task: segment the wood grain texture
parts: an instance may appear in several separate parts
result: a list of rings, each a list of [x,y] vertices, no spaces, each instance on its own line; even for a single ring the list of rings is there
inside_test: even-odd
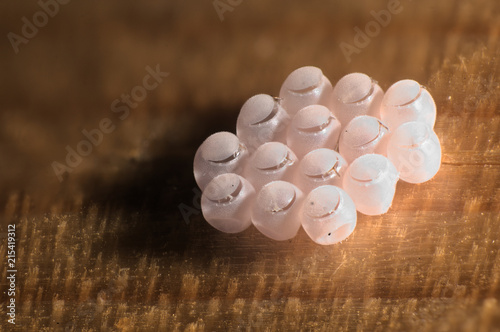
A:
[[[362,27],[372,19],[369,11],[387,8],[387,1],[284,3],[244,2],[219,20],[211,2],[195,5],[178,1],[138,4],[132,1],[109,1],[104,4],[73,2],[60,8],[60,13],[15,55],[6,40],[0,54],[6,79],[0,81],[2,105],[0,128],[0,224],[1,230],[0,257],[6,257],[6,225],[17,224],[17,331],[290,331],[500,331],[500,317],[500,7],[497,1],[474,1],[401,1],[402,11],[348,63],[339,48],[339,42],[352,42],[355,26]],[[436,101],[438,113],[435,129],[443,147],[443,163],[438,174],[429,182],[417,185],[399,182],[393,207],[383,216],[360,215],[355,231],[344,243],[326,247],[315,245],[302,230],[291,241],[277,242],[265,238],[253,227],[238,235],[223,234],[210,227],[199,213],[199,199],[192,173],[192,158],[197,147],[208,134],[221,130],[234,131],[238,109],[249,96],[262,92],[277,94],[282,81],[291,70],[306,64],[318,65],[333,82],[351,71],[365,72],[377,79],[385,90],[398,79],[413,78],[428,86]],[[83,137],[80,130],[96,128],[103,117],[110,117],[118,127],[60,183],[52,171],[51,161],[64,162],[66,145],[74,148]],[[112,101],[142,82],[146,67],[158,64],[171,75],[123,120],[109,110]],[[2,31],[20,31],[21,17],[37,11],[37,4],[0,5]],[[6,293],[0,293],[0,330],[13,330],[6,322]],[[1,263],[2,288],[6,285],[7,266]],[[179,206],[190,209],[189,217],[183,217]]]

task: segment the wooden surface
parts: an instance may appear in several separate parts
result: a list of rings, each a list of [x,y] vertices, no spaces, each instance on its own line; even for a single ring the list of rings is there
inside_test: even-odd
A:
[[[6,256],[6,228],[9,223],[17,226],[17,323],[14,329],[21,331],[175,331],[276,330],[363,331],[500,331],[500,42],[500,6],[497,1],[401,1],[402,11],[348,63],[339,48],[341,42],[353,43],[354,27],[362,27],[373,19],[369,13],[387,8],[388,1],[332,2],[243,2],[225,14],[221,22],[210,0],[195,5],[179,1],[153,1],[142,3],[114,0],[103,3],[75,1],[61,7],[59,13],[15,54],[7,39],[3,39],[0,54],[2,73],[0,83],[0,176],[1,258]],[[276,95],[288,72],[303,65],[317,65],[334,82],[350,71],[366,72],[387,89],[396,79],[414,78],[430,89],[439,110],[435,128],[443,148],[443,165],[434,179],[418,186],[399,182],[393,206],[387,214],[375,217],[360,215],[355,232],[342,244],[325,247],[314,244],[301,229],[294,240],[279,242],[269,240],[252,228],[238,235],[223,234],[210,227],[200,215],[191,164],[196,148],[207,135],[220,130],[234,131],[237,112],[245,100],[260,91]],[[96,128],[103,118],[111,118],[117,127],[60,183],[51,168],[52,161],[64,162],[66,145],[75,148],[84,137],[80,131]],[[142,82],[147,66],[158,66],[170,75],[121,121],[110,109],[111,102]],[[39,8],[35,2],[18,4],[0,3],[2,33],[20,33],[23,16],[31,17]],[[13,330],[6,317],[6,258],[0,268],[2,281],[0,330]],[[178,206],[193,212],[185,219]]]

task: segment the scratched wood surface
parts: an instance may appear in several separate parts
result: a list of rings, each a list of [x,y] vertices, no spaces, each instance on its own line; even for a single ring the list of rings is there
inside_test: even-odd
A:
[[[342,42],[353,44],[355,26],[362,28],[373,19],[370,12],[386,9],[389,1],[331,2],[243,2],[225,13],[221,22],[212,2],[151,1],[144,3],[112,0],[105,3],[76,1],[60,6],[59,12],[15,53],[7,38],[3,38],[0,53],[2,72],[0,83],[0,150],[1,284],[0,331],[217,331],[236,330],[401,331],[500,331],[500,4],[496,1],[400,1],[401,12],[348,61],[338,46]],[[351,71],[365,72],[376,79],[385,90],[396,80],[412,77],[428,87],[435,99],[439,112],[435,128],[443,148],[443,165],[434,179],[418,186],[399,182],[393,206],[385,216],[360,216],[355,232],[341,244],[325,247],[314,244],[302,230],[289,242],[270,241],[252,228],[238,235],[221,234],[204,221],[198,207],[199,196],[192,175],[192,158],[197,147],[207,135],[220,130],[234,131],[238,109],[249,96],[263,92],[276,95],[284,78],[293,69],[308,64],[319,66],[333,82]],[[105,117],[117,127],[59,182],[50,164],[54,161],[65,163],[66,147],[75,148],[84,137],[81,130],[94,130]],[[110,110],[113,101],[143,82],[147,66],[170,74],[122,119]],[[16,326],[7,323],[6,225],[16,224]],[[35,3],[0,3],[2,33],[21,33],[23,15],[29,19],[41,8]]]

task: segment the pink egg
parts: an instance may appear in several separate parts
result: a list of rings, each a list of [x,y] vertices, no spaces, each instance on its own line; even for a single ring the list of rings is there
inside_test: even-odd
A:
[[[265,94],[258,94],[248,99],[241,108],[237,121],[236,133],[242,142],[246,145],[250,152],[252,152],[264,143],[273,141],[286,143],[286,133],[290,118],[288,114],[281,105],[281,100]]]
[[[333,150],[324,148],[320,148],[309,152],[299,163],[299,165],[294,182],[304,193],[308,193],[315,188],[324,185],[334,185],[340,187],[342,186],[342,179],[348,166],[347,162],[345,160],[340,154]]]
[[[303,108],[296,113],[292,120],[287,133],[287,144],[295,153],[299,159],[306,155],[310,151],[323,147],[333,149],[337,147],[339,137],[341,130],[340,122],[336,119],[327,107],[320,105],[311,105]]]
[[[339,142],[339,153],[345,158],[348,163],[352,163],[357,158],[365,154],[374,153],[386,155],[389,129],[381,121],[374,117],[370,116],[359,116],[351,120],[347,126],[343,130]]]
[[[315,104],[322,105],[331,108],[332,97],[333,89],[332,85],[328,79],[319,68],[311,66],[306,66],[294,70],[285,80],[281,87],[279,97],[283,99],[282,104],[286,111],[292,116],[304,107]]]
[[[241,174],[249,156],[249,152],[243,143],[239,140],[237,136],[228,132],[218,132],[210,136],[201,144],[196,153],[193,164],[193,168],[195,179],[201,190],[204,190],[206,186],[215,176],[226,173],[232,173]]]
[[[344,128],[355,116],[367,115],[379,118],[380,116],[379,110],[384,93],[375,80],[364,74],[360,73],[352,73],[343,77],[338,81],[333,90],[333,99],[332,110]]]
[[[403,181],[411,183],[422,183],[431,179],[439,170],[441,163],[441,148],[439,140],[437,136],[427,124],[423,122],[408,122],[399,126],[391,136],[388,146],[388,157],[400,173],[400,177]]]
[[[269,142],[260,146],[251,157],[244,171],[244,177],[251,182],[254,187],[258,192],[264,185],[272,181],[282,180],[287,181],[292,180],[296,168],[298,164],[298,160],[295,154],[285,144],[277,142]]]
[[[311,239],[315,242],[322,245],[330,245],[344,240],[353,232],[356,225],[357,217],[356,208],[354,202],[345,191],[335,186],[325,185],[317,188],[310,192],[304,201],[302,212],[302,226]]]
[[[291,239],[297,234],[301,224],[300,210],[303,198],[303,193],[295,186],[289,182],[281,181],[275,181],[267,184],[261,189],[257,196],[252,212],[252,222],[259,231],[266,236],[272,239],[280,241]]]
[[[398,179],[398,173],[395,167],[390,160],[381,155],[375,154],[366,154],[353,161],[348,168],[343,180],[343,188],[353,200],[358,211],[367,215],[377,215],[386,213],[392,204]]]
[[[233,173],[226,173],[215,177],[207,186],[203,192],[201,200],[202,213],[207,222],[215,228],[223,232],[230,233],[235,233],[240,232],[248,228],[251,224],[251,210],[256,194],[252,185],[245,178]]]
[[[416,81],[407,79],[396,82],[386,92],[383,99],[380,111],[382,120],[392,131],[405,122],[418,121],[424,122],[433,129],[436,118],[436,106],[432,97],[428,91]]]

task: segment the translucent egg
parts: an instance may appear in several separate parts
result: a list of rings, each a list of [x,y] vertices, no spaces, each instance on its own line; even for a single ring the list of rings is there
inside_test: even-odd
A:
[[[360,73],[351,73],[341,78],[334,87],[333,94],[333,112],[344,127],[356,116],[367,115],[380,118],[379,110],[382,100],[384,94],[382,90],[375,80],[364,74]]]
[[[303,193],[295,186],[289,182],[281,181],[274,181],[264,186],[258,194],[252,212],[252,221],[255,226],[261,233],[270,238],[276,240],[281,241],[293,238],[299,230],[301,223],[300,210],[303,198]]]
[[[357,217],[356,207],[353,201],[345,191],[335,186],[325,185],[317,188],[310,192],[304,201],[302,212],[302,226],[311,239],[315,242],[322,245],[329,245],[337,243],[347,238],[353,232],[356,225]]]
[[[254,188],[258,191],[266,184],[272,181],[282,180],[287,181],[292,180],[296,168],[298,164],[298,160],[295,154],[285,144],[277,142],[269,142],[260,146],[251,157],[249,162],[244,171],[244,177],[253,184]]]
[[[258,94],[248,99],[241,108],[237,121],[237,125],[236,132],[241,141],[246,145],[250,152],[252,152],[261,145],[267,142],[275,141],[285,143],[286,141],[286,133],[290,117],[280,104],[280,99],[264,94]]]
[[[250,154],[245,145],[241,143],[237,136],[228,132],[218,132],[208,137],[199,147],[195,155],[193,166],[195,179],[202,192],[207,185],[215,176],[226,173],[232,173],[241,174]]]
[[[405,122],[416,121],[423,121],[433,129],[436,118],[436,106],[432,97],[428,91],[416,81],[407,79],[396,82],[386,92],[383,99],[380,111],[382,121],[391,129],[395,129]]]
[[[343,188],[353,200],[356,206],[357,211],[367,215],[379,215],[387,212],[391,205],[395,194],[396,184],[398,180],[398,173],[395,167],[390,160],[383,156],[378,154],[367,154],[358,158],[348,167],[343,180]]]
[[[287,133],[287,144],[295,153],[299,159],[312,150],[325,147],[335,149],[337,146],[341,130],[340,122],[336,119],[327,107],[320,105],[311,105],[303,108],[296,113],[292,120]]]
[[[388,148],[388,157],[400,173],[400,178],[404,181],[411,183],[421,183],[430,180],[439,170],[441,163],[441,147],[438,137],[428,125],[422,122],[407,122],[398,127],[392,135],[389,141]]]
[[[334,185],[340,187],[342,186],[342,179],[348,166],[347,162],[345,160],[340,154],[333,150],[324,148],[320,148],[312,151],[305,155],[303,159],[299,163],[299,165],[294,182],[304,193],[308,193],[315,188],[324,185]]]
[[[365,154],[374,153],[385,155],[387,154],[388,130],[384,123],[372,116],[358,116],[349,122],[349,123],[343,130],[339,142],[339,152],[350,165],[356,158]]]
[[[240,232],[248,228],[251,224],[251,211],[252,205],[255,199],[256,193],[252,185],[245,178],[233,173],[226,173],[215,177],[207,186],[203,192],[201,200],[202,213],[207,222],[215,228],[223,232],[230,233],[235,233]]]
[[[288,113],[292,116],[306,106],[317,104],[331,108],[333,87],[329,80],[323,74],[320,68],[309,66],[295,69],[286,79],[281,87],[279,97],[283,99],[282,105]]]

